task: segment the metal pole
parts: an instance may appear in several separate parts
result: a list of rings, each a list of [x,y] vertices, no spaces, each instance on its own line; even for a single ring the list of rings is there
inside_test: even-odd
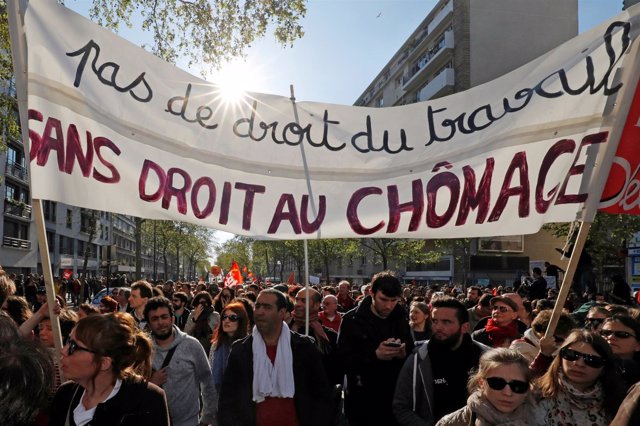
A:
[[[308,242],[305,237],[304,241],[305,273],[304,279],[306,296],[305,323],[305,336],[308,336],[309,332],[309,301],[310,303],[309,294],[309,279]],[[317,212],[315,204],[315,200],[313,196],[306,157],[303,144],[300,144],[302,158],[307,184],[313,214],[317,216]],[[291,96],[290,99],[292,102],[295,120],[299,126],[299,118],[296,105],[293,85],[290,85],[290,92]]]

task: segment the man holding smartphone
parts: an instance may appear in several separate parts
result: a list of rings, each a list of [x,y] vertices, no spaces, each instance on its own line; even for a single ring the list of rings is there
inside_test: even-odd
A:
[[[414,347],[405,309],[399,303],[402,292],[401,282],[389,270],[375,274],[372,280],[371,295],[364,298],[359,305],[344,315],[338,338],[338,354],[347,376],[347,383],[345,395],[345,410],[350,426],[379,424],[396,425],[391,406],[396,381],[405,359]]]

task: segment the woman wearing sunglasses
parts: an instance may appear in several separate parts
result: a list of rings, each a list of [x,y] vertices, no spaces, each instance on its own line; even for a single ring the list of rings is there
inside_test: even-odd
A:
[[[158,387],[146,381],[150,373],[152,346],[148,337],[138,329],[132,317],[124,313],[88,316],[77,323],[61,353],[61,368],[65,378],[71,380],[60,387],[53,400],[49,425],[53,426],[114,425],[139,425],[144,424],[169,425],[169,416],[164,392]]]
[[[509,425],[516,426],[535,425],[532,421],[534,410],[530,396],[530,385],[531,375],[528,368],[528,362],[521,354],[514,350],[503,348],[497,348],[484,353],[480,359],[478,371],[469,381],[468,388],[470,394],[466,406],[444,417],[438,422],[436,426],[497,425]]]
[[[537,411],[537,420],[548,425],[607,425],[615,415],[624,397],[624,385],[616,367],[614,356],[607,342],[596,333],[584,330],[575,330],[567,338],[545,374],[537,382],[540,400]]]
[[[515,301],[506,297],[499,296],[491,299],[490,304],[492,313],[484,328],[474,331],[471,336],[474,340],[491,347],[509,347],[511,342],[522,337],[519,331],[517,319],[518,317],[518,307]]]
[[[640,323],[629,316],[618,314],[608,318],[604,321],[600,330],[600,334],[609,344],[613,353],[620,358],[619,364],[627,389],[640,380],[640,365],[635,358],[640,351]]]
[[[214,333],[209,358],[213,377],[216,388],[219,395],[223,376],[226,366],[232,343],[247,336],[249,328],[249,321],[246,309],[240,301],[230,303],[224,308],[219,325]]]

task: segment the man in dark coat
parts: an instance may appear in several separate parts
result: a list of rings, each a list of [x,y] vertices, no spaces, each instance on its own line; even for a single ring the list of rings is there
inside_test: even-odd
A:
[[[396,425],[391,406],[396,381],[405,359],[414,346],[405,309],[399,303],[403,289],[398,279],[386,270],[375,275],[372,280],[372,294],[364,298],[358,306],[344,315],[338,338],[338,354],[347,377],[347,384],[345,396],[345,409],[350,426],[379,424],[383,425]]]

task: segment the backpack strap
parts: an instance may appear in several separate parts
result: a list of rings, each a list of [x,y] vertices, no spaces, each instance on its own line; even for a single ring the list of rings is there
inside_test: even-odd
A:
[[[166,356],[160,369],[162,369],[168,366],[176,350],[178,345],[175,346],[169,350]]]

